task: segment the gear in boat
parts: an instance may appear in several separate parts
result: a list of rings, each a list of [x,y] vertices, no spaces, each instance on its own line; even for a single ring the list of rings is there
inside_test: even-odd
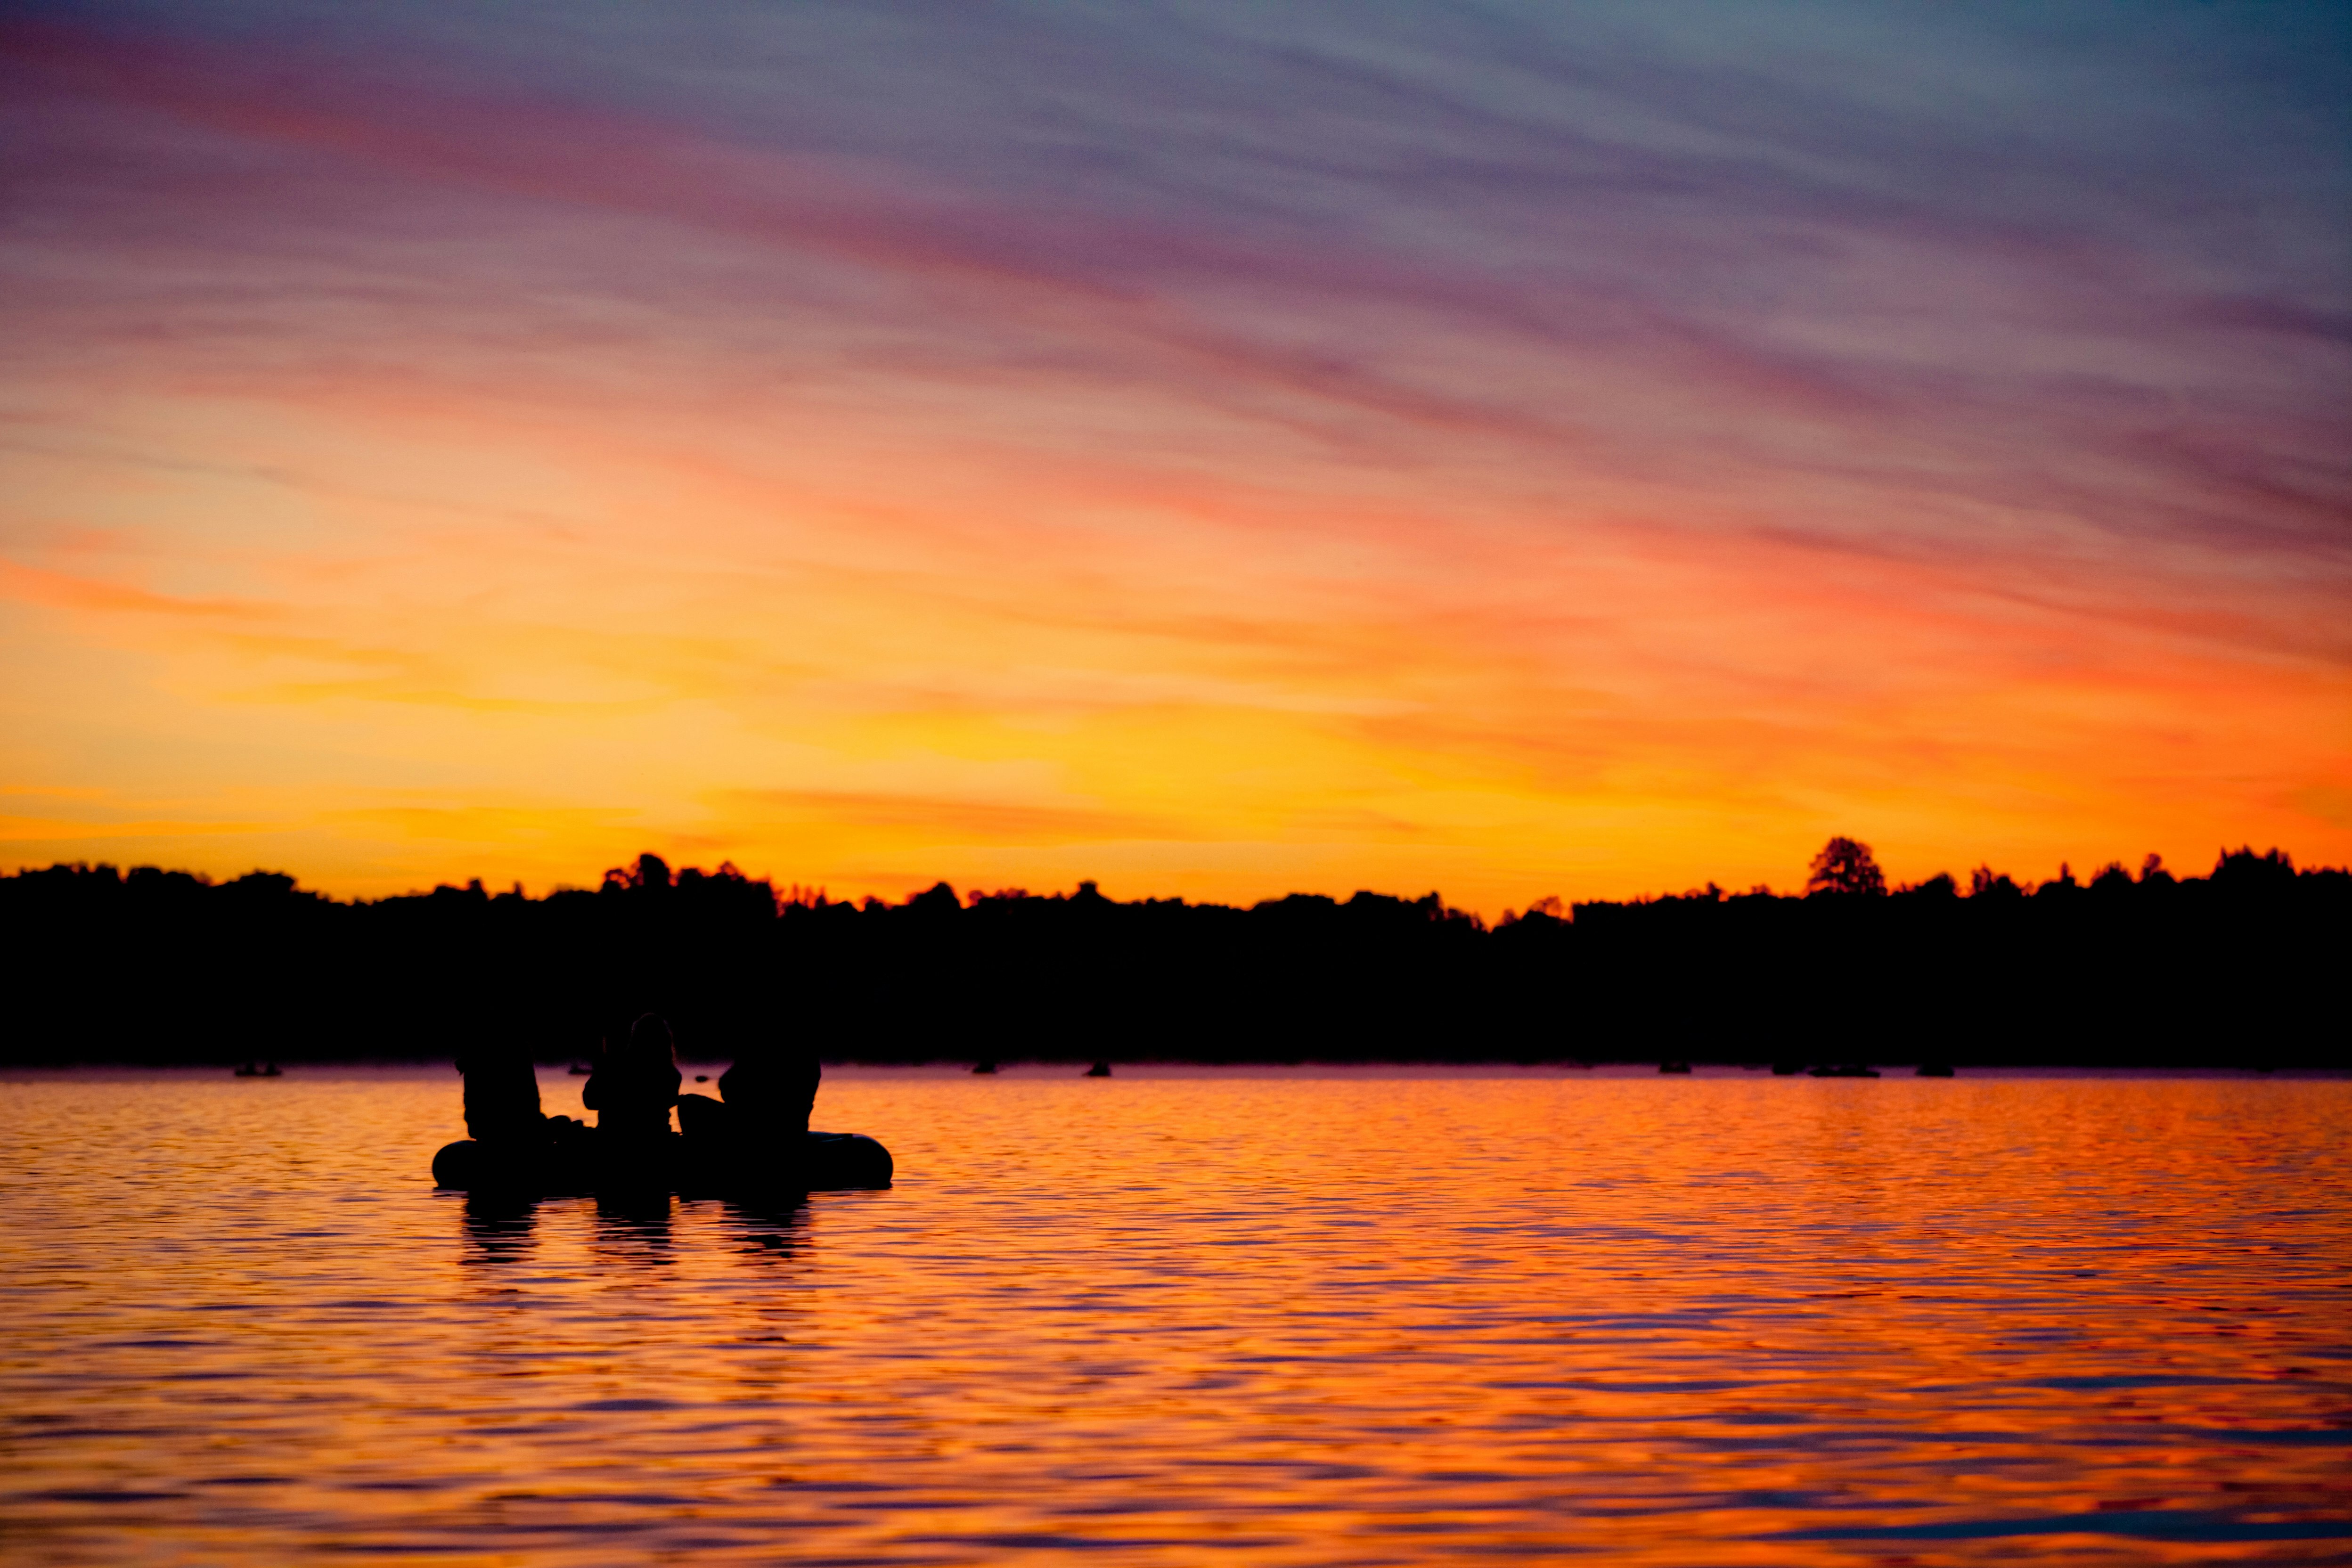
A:
[[[511,1144],[463,1140],[447,1144],[435,1155],[432,1169],[436,1186],[472,1192],[507,1191],[552,1194],[659,1187],[690,1194],[745,1191],[795,1192],[888,1187],[895,1171],[893,1158],[883,1143],[862,1134],[812,1131],[751,1147],[704,1143],[672,1134],[659,1139],[607,1140],[593,1130],[571,1122],[573,1134],[540,1142]]]

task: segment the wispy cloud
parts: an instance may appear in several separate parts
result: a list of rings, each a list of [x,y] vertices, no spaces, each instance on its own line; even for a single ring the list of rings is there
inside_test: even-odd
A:
[[[1765,875],[1826,825],[1868,828],[1893,857],[2044,852],[2085,837],[2275,834],[2322,858],[2352,852],[2337,811],[2352,664],[2352,233],[2351,25],[2328,7],[2143,6],[2129,26],[2037,7],[1110,5],[300,8],[242,1],[21,7],[0,23],[0,104],[16,225],[0,237],[0,639],[59,675],[57,698],[12,698],[10,769],[47,789],[163,776],[299,775],[302,806],[272,806],[367,877],[414,878],[424,842],[546,874],[560,840],[601,866],[619,832],[800,860],[782,874],[893,866],[961,842],[1016,880],[1018,854],[1117,843],[1139,875],[1278,879],[1345,863],[1516,898]],[[400,819],[346,798],[360,782],[426,792]]]

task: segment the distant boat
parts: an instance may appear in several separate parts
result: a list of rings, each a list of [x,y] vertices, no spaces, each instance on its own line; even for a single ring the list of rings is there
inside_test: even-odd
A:
[[[282,1076],[281,1070],[274,1061],[262,1066],[250,1061],[234,1068],[234,1076],[244,1078],[274,1078]]]
[[[971,1070],[974,1075],[992,1075],[998,1072],[998,1065],[993,1061],[982,1061],[974,1065]]]
[[[1659,1065],[1658,1071],[1662,1074],[1677,1074],[1687,1075],[1693,1070],[1687,1062],[1676,1061],[1665,1061]]]
[[[1820,1078],[1876,1079],[1881,1076],[1876,1070],[1866,1066],[1858,1064],[1850,1064],[1840,1066],[1816,1066],[1811,1069],[1810,1076]]]
[[[1083,1076],[1090,1078],[1108,1078],[1111,1076],[1111,1068],[1108,1061],[1097,1061]]]

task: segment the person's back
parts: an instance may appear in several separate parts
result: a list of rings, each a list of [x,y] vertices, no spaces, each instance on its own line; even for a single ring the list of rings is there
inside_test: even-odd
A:
[[[813,1054],[772,1048],[745,1056],[719,1078],[719,1100],[687,1094],[677,1101],[680,1131],[730,1181],[746,1186],[789,1187],[799,1183],[807,1152],[808,1124],[821,1072]]]
[[[503,1047],[475,1047],[457,1057],[455,1067],[464,1079],[464,1109],[468,1135],[478,1142],[505,1144],[541,1142],[548,1135],[533,1065],[525,1052]]]
[[[677,1065],[673,1039],[666,1021],[649,1013],[636,1020],[625,1044],[599,1061],[583,1089],[583,1105],[597,1111],[599,1132],[633,1140],[665,1137],[670,1131],[670,1108],[677,1102],[682,1078]]]
[[[719,1095],[730,1111],[730,1123],[739,1137],[796,1136],[806,1133],[821,1077],[821,1067],[813,1054],[772,1050],[745,1057],[719,1078]]]

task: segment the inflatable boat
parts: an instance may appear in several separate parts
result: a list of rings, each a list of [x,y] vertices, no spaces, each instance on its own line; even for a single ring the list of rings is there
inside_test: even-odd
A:
[[[432,1172],[436,1186],[468,1192],[497,1191],[550,1195],[630,1190],[668,1190],[689,1195],[720,1195],[742,1192],[781,1193],[884,1188],[890,1185],[894,1173],[893,1157],[881,1142],[864,1134],[808,1131],[802,1140],[761,1142],[757,1148],[670,1135],[649,1142],[608,1142],[583,1128],[576,1136],[517,1147],[463,1140],[445,1145],[433,1158]]]

